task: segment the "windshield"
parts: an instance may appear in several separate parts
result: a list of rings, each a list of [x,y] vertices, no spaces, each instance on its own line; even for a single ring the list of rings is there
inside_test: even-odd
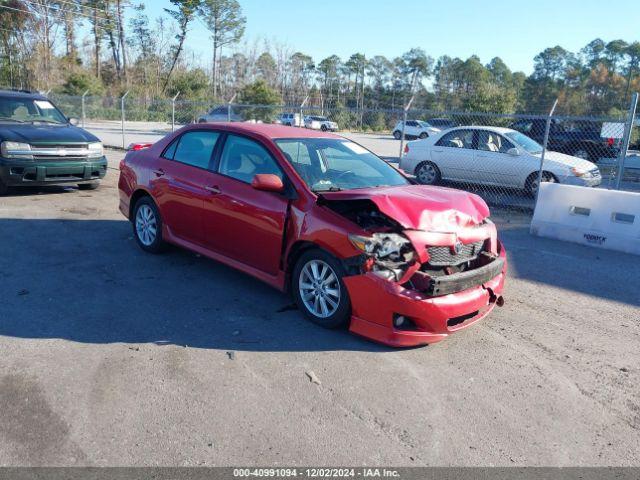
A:
[[[344,139],[305,138],[279,139],[275,141],[277,145],[290,163],[313,192],[347,190],[383,186],[393,186],[409,184],[408,180],[395,169],[381,159],[359,145]]]
[[[421,125],[419,126],[426,127],[431,127],[431,124],[425,121],[419,121],[417,122]]]
[[[529,153],[534,154],[538,154],[542,152],[542,146],[527,136],[519,132],[515,131],[505,132],[505,136],[512,140],[527,151]]]
[[[44,100],[6,96],[0,98],[0,122],[25,123],[40,122],[60,124],[66,124],[68,119],[52,104],[48,101]]]

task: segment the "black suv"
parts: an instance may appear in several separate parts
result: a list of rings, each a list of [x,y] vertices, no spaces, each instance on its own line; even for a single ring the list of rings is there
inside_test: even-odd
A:
[[[106,173],[107,163],[100,140],[88,132],[74,125],[74,121],[68,118],[46,97],[37,93],[25,91],[0,90],[0,194],[6,193],[8,186],[37,186],[74,183],[81,189],[95,189]]]
[[[612,138],[602,137],[602,122],[573,121],[553,119],[550,126],[548,149],[578,157],[589,161],[596,162],[601,158],[614,158],[618,156],[619,150],[618,146],[619,140]],[[521,132],[541,144],[543,143],[546,126],[546,119],[522,119],[511,124],[510,128]]]

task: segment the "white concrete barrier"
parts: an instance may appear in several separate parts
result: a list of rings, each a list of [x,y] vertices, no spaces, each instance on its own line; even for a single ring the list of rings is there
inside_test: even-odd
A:
[[[640,255],[640,193],[589,188],[551,183],[542,183],[537,204],[530,229],[531,234]]]

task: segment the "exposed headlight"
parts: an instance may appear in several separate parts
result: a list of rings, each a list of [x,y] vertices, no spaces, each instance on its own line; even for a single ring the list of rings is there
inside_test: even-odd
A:
[[[104,155],[104,151],[103,146],[101,142],[95,142],[93,143],[89,143],[88,146],[89,153],[88,157],[91,158],[100,158]]]
[[[386,279],[398,281],[402,277],[408,266],[414,260],[415,253],[410,241],[402,235],[391,233],[375,233],[371,236],[349,235],[349,239],[354,246],[374,261],[372,271],[376,274]]]
[[[584,177],[591,176],[591,173],[587,170],[577,167],[573,167],[572,169],[571,167],[571,171],[575,176],[580,177]]]
[[[29,159],[33,159],[33,156],[31,152],[31,146],[26,143],[15,142],[9,141],[3,141],[0,145],[0,152],[4,158]]]

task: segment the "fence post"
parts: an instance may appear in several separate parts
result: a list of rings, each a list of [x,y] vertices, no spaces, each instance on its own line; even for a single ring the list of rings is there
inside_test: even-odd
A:
[[[231,111],[233,102],[235,99],[237,95],[237,92],[236,92],[227,103],[227,121],[230,122],[231,122]]]
[[[403,155],[405,137],[405,127],[407,120],[409,110],[415,98],[415,93],[410,99],[406,106],[404,107],[403,112],[403,120],[401,134],[401,139],[399,157],[400,161]]]
[[[177,98],[180,94],[180,91],[178,91],[174,97],[172,99],[172,120],[171,124],[172,128],[171,131],[173,132],[175,128],[175,103]]]
[[[632,129],[635,121],[635,117],[638,100],[638,94],[637,92],[632,95],[631,105],[630,103],[628,118],[625,127],[620,152],[618,162],[618,166],[615,189],[620,191],[620,186],[624,172],[624,165],[629,146]]]
[[[86,96],[89,92],[89,90],[86,90],[83,94],[81,98],[81,122],[82,128],[85,128],[86,108],[85,110],[85,100]]]
[[[309,97],[310,96],[306,95],[303,101],[300,105],[300,124],[295,126],[302,127],[306,126],[305,125],[304,122],[303,113],[303,109],[309,98]],[[295,125],[295,115],[293,121]]]
[[[543,165],[546,153],[548,142],[549,136],[552,117],[555,111],[556,107],[558,103],[558,99],[556,99],[553,104],[551,109],[547,117],[545,128],[545,132],[543,141],[540,164],[539,169],[537,181],[538,181],[538,186],[535,193],[534,211],[537,204],[540,188],[542,181],[543,169]]]
[[[128,90],[121,98],[121,124],[122,144],[122,148],[125,149],[126,148],[125,141],[125,100],[126,96],[130,93],[129,92]]]

